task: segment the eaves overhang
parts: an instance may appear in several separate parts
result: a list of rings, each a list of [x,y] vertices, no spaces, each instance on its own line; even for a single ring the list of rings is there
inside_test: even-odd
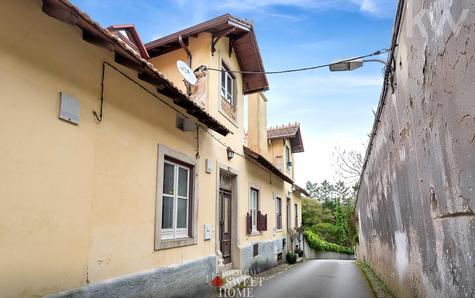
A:
[[[184,109],[190,115],[194,117],[209,128],[224,136],[231,132],[216,119],[202,109],[180,90],[149,62],[141,57],[139,53],[129,48],[124,41],[95,22],[78,8],[66,0],[43,0],[43,12],[52,17],[65,23],[79,27],[82,31],[82,38],[85,41],[113,52],[115,57],[115,62],[138,72],[138,78],[157,87],[157,91],[173,100],[174,104]]]
[[[243,145],[244,153],[262,166],[271,172],[284,181],[289,183],[293,185],[294,183],[292,179],[286,175],[276,167],[262,155],[256,152],[245,146],[244,147]]]
[[[145,44],[146,49],[151,57],[162,55],[181,48],[179,38],[181,37],[185,44],[188,44],[190,37],[195,37],[201,33],[206,32],[211,34],[212,54],[214,53],[214,45],[215,41],[224,36],[229,37],[229,54],[234,50],[242,74],[243,82],[243,92],[245,95],[269,90],[269,86],[253,25],[247,21],[234,17],[228,14],[223,15],[152,41]]]
[[[306,197],[310,197],[309,193],[303,188],[296,184],[293,185],[295,190],[294,192],[298,192],[305,195]]]

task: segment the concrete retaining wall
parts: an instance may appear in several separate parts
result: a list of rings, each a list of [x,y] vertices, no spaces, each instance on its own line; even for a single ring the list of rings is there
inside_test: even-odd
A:
[[[366,168],[363,173],[357,206],[359,222],[359,246],[357,256],[368,263],[392,290],[397,297],[475,297],[475,176],[475,0],[411,0],[402,12],[402,21],[395,52],[393,92],[390,86],[381,112]]]
[[[207,283],[214,277],[216,270],[216,256],[210,256],[205,258],[200,259],[174,266],[164,267],[118,278],[112,279],[75,289],[45,296],[49,298],[58,297],[68,297],[72,298],[81,297],[162,297],[209,297],[215,292],[214,288]]]
[[[349,260],[353,260],[355,259],[354,255],[345,254],[333,252],[323,251],[318,251],[311,248],[308,244],[306,240],[304,240],[304,255],[306,259],[334,259]]]

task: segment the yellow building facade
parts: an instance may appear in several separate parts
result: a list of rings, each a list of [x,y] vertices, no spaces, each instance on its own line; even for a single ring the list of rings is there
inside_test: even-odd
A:
[[[220,105],[222,98],[221,72],[208,70],[206,74],[206,94],[202,111],[187,101],[186,88],[176,68],[176,61],[189,59],[183,48],[156,55],[145,61],[112,34],[101,28],[68,2],[59,0],[49,1],[23,0],[0,4],[0,116],[2,120],[0,154],[0,287],[2,297],[117,295],[133,297],[139,296],[198,295],[210,292],[209,280],[218,273],[230,269],[261,271],[277,264],[288,248],[287,229],[298,226],[301,220],[300,189],[293,184],[294,167],[292,154],[296,153],[294,141],[300,137],[300,131],[269,139],[266,124],[266,97],[252,86],[252,80],[233,72],[233,112]],[[215,42],[213,33],[203,32],[188,38],[186,47],[192,55],[192,69],[204,64],[210,69],[222,69],[223,63],[231,70],[242,70],[235,52],[229,50],[230,39],[223,35]],[[244,111],[244,89],[248,90],[249,111]],[[244,113],[249,113],[248,132],[244,130]],[[291,148],[288,158],[284,148]]]

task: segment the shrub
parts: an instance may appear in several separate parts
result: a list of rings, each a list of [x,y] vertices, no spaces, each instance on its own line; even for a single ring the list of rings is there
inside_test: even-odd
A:
[[[341,253],[350,254],[354,254],[354,250],[352,248],[346,247],[333,243],[328,242],[323,240],[316,234],[309,230],[308,230],[304,232],[304,235],[307,241],[309,246],[314,249],[320,251],[331,251]]]
[[[314,226],[313,225],[311,230],[315,233],[318,234],[321,239],[325,241],[332,242],[336,243],[338,239],[338,230],[337,226],[331,223],[323,222],[321,222]]]
[[[295,264],[297,260],[297,254],[296,254],[292,252],[288,252],[286,255],[286,261],[290,264]]]

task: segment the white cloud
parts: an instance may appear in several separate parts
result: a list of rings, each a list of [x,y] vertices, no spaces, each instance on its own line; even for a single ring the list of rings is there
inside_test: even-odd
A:
[[[346,97],[352,95],[367,93],[369,89],[368,88],[379,91],[383,85],[383,79],[382,75],[371,75],[334,73],[330,73],[323,75],[317,75],[286,77],[281,79],[277,79],[272,82],[272,88],[270,92],[271,96],[273,102],[281,103],[287,106],[289,103],[289,98],[295,98],[297,93],[302,98],[307,98],[327,96],[339,96]]]
[[[396,0],[371,0],[225,0],[217,4],[218,7],[223,8],[239,10],[243,11],[260,9],[278,6],[289,6],[307,9],[343,9],[350,10],[356,6],[363,12],[369,14],[381,17],[388,17],[393,15]]]
[[[220,6],[224,8],[230,8],[238,10],[255,10],[256,8],[260,8],[274,6],[291,6],[305,8],[320,8],[333,6],[338,3],[345,0],[335,0],[331,1],[325,0],[224,0]]]
[[[396,4],[396,0],[352,0],[355,4],[359,5],[360,10],[363,12],[380,17],[388,17],[393,15],[395,10]]]

